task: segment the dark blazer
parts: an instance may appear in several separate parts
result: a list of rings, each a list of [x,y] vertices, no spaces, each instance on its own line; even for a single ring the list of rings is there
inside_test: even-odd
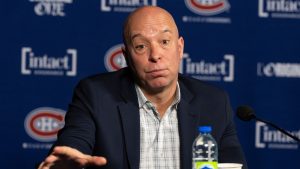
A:
[[[116,169],[139,169],[140,144],[139,107],[133,79],[129,70],[126,68],[116,72],[98,75],[87,78],[81,81],[75,89],[73,98],[65,118],[65,127],[59,132],[57,141],[54,145],[65,145],[75,148],[84,153],[106,157],[108,162],[107,165],[99,168]],[[202,125],[211,125],[213,130],[212,133],[218,144],[219,154],[219,162],[236,162],[243,163],[246,169],[246,164],[242,150],[237,137],[236,132],[232,118],[232,113],[229,101],[227,95],[224,91],[206,84],[198,80],[180,75],[179,76],[179,82],[181,94],[181,100],[178,106],[178,119],[179,125],[181,169],[192,169],[192,143],[198,134],[197,130],[197,126]]]

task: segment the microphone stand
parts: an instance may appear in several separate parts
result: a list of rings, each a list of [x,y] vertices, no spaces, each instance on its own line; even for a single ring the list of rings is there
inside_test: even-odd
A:
[[[269,125],[283,133],[291,138],[297,142],[300,143],[300,139],[291,134],[283,129],[270,122],[259,118],[254,115],[254,116],[253,118],[258,121],[260,121]]]

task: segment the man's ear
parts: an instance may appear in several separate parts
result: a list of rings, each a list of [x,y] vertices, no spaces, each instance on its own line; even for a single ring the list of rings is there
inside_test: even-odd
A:
[[[178,42],[178,48],[180,55],[180,59],[184,58],[183,57],[184,47],[184,41],[183,37],[179,37]]]

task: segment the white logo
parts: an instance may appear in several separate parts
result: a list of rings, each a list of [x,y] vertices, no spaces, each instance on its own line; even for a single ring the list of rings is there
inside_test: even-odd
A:
[[[289,18],[300,19],[300,0],[259,0],[258,7],[258,13],[259,17],[266,18],[270,17],[275,18]]]
[[[75,49],[67,49],[66,51],[66,55],[62,57],[50,56],[46,54],[45,54],[38,56],[32,51],[32,48],[28,47],[23,47],[21,50],[21,74],[26,75],[32,75],[30,74],[39,75],[48,75],[61,76],[65,75],[68,76],[76,76],[77,72],[77,50]]]
[[[106,53],[104,59],[105,66],[106,70],[110,72],[118,70],[127,66],[126,61],[123,54],[122,50],[123,44],[119,44],[110,48]]]
[[[146,5],[156,6],[157,3],[156,0],[120,0],[101,0],[101,5],[100,7],[101,11],[106,12],[112,12],[110,11],[119,12],[131,12],[137,8],[141,6],[148,6]]]
[[[266,64],[259,62],[261,63],[257,63],[257,72],[258,76],[274,77],[285,78],[300,78],[300,63],[285,63],[271,62]]]
[[[35,11],[36,15],[41,16],[47,15],[52,16],[58,16],[62,17],[65,16],[64,8],[65,4],[69,4],[72,3],[73,0],[28,0],[31,2],[35,2],[36,4],[34,8],[34,13]]]
[[[210,62],[203,60],[199,62],[193,62],[187,53],[185,53],[183,59],[181,63],[180,72],[184,74],[190,75],[195,78],[203,80],[214,81],[221,81],[230,82],[234,81],[234,56],[230,54],[228,54],[224,55],[224,60],[223,60],[219,62]]]
[[[255,137],[255,147],[257,148],[261,148],[280,149],[298,149],[298,144],[291,138],[290,137],[283,134],[279,131],[275,130],[270,130],[268,126],[264,123],[260,122],[256,122]],[[300,130],[296,131],[289,132],[289,133],[299,138],[300,138]]]

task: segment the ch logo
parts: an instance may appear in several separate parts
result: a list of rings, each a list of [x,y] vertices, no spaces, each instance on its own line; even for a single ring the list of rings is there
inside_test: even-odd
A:
[[[64,117],[65,111],[58,109],[46,107],[43,107],[32,110],[27,116],[24,123],[27,134],[34,139],[38,141],[46,142],[53,141],[56,139],[57,132],[63,127],[64,123]]]

